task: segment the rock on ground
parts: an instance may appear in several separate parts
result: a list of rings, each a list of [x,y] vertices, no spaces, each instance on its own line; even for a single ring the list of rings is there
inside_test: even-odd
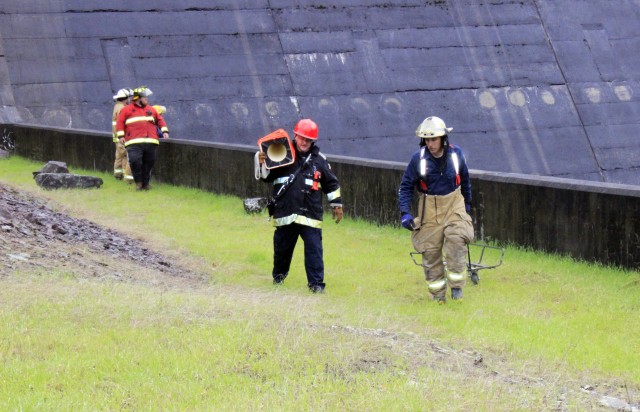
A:
[[[39,171],[33,172],[34,177],[41,173],[69,173],[68,165],[64,162],[56,161],[48,161]]]
[[[38,173],[35,177],[36,184],[45,189],[58,189],[62,188],[73,189],[81,189],[98,188],[102,186],[103,182],[102,178],[91,176],[86,176],[67,173]]]

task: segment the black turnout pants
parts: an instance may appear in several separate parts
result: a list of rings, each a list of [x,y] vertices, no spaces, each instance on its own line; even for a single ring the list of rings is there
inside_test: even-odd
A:
[[[293,254],[298,237],[301,237],[304,243],[304,257],[306,273],[309,287],[316,285],[320,286],[324,289],[324,270],[322,240],[322,229],[315,228],[295,223],[288,225],[277,227],[274,233],[274,262],[273,273],[274,279],[282,276],[288,274]]]
[[[148,186],[150,179],[152,170],[154,166],[156,159],[158,144],[148,143],[135,143],[137,144],[132,144],[126,147],[133,178],[136,183],[142,183],[143,186]]]

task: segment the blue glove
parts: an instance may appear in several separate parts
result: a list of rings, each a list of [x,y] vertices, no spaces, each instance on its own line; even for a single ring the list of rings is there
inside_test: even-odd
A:
[[[471,209],[471,204],[469,203],[465,203],[465,209],[468,215],[469,213],[470,215]]]
[[[411,214],[405,213],[401,218],[401,223],[403,227],[407,229],[413,231],[415,228],[414,219]]]

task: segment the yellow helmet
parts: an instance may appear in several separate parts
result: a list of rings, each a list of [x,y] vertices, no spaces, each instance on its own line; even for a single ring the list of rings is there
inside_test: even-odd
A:
[[[432,138],[437,137],[444,136],[451,132],[454,128],[447,128],[445,122],[441,118],[434,116],[430,116],[423,120],[423,121],[419,126],[416,131],[416,136],[420,138]]]
[[[163,114],[167,111],[166,107],[161,105],[153,105],[152,107],[156,110],[158,114],[162,115]]]
[[[147,97],[153,94],[153,92],[145,86],[140,86],[142,87],[135,88],[133,92],[133,99],[136,100],[140,97]]]

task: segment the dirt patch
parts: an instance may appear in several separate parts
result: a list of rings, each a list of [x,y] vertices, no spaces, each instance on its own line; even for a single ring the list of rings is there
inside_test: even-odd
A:
[[[28,193],[0,185],[0,274],[5,275],[27,271],[55,272],[77,276],[116,279],[156,284],[163,283],[185,286],[206,283],[206,275],[181,267],[175,259],[157,252],[143,242],[84,219],[79,219],[53,210],[46,201]]]
[[[556,411],[581,410],[600,410],[605,411],[616,410],[634,412],[640,412],[640,406],[637,402],[640,393],[636,387],[630,387],[624,382],[613,380],[605,382],[592,382],[586,376],[584,382],[566,376],[559,370],[549,370],[538,364],[522,364],[515,368],[513,361],[507,360],[499,353],[448,347],[437,341],[425,339],[411,332],[396,332],[380,329],[372,329],[340,325],[333,325],[328,328],[334,333],[352,335],[365,338],[370,342],[377,342],[378,346],[404,358],[406,362],[402,368],[402,373],[407,375],[412,385],[429,389],[428,383],[421,381],[413,376],[413,371],[420,367],[427,367],[433,370],[443,372],[450,377],[461,381],[480,382],[487,388],[499,388],[506,391],[525,394],[534,389],[545,394],[546,410]],[[383,354],[361,358],[354,369],[372,371],[391,370],[395,367],[388,362]],[[527,397],[523,395],[521,404],[513,409],[527,410]],[[323,326],[312,326],[312,328],[326,328]]]

